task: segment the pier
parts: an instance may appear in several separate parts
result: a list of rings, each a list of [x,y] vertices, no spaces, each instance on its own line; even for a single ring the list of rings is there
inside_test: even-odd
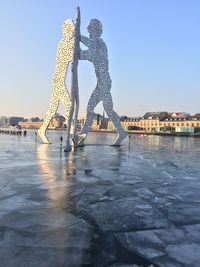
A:
[[[0,129],[0,134],[15,135],[20,135],[21,136],[22,135],[22,131],[21,130],[9,129]]]

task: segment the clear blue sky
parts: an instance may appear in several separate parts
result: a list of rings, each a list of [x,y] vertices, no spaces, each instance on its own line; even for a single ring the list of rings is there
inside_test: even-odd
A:
[[[108,47],[110,70],[113,85],[111,90],[115,109],[119,115],[125,115],[134,116],[141,115],[147,111],[183,111],[195,113],[200,111],[200,0],[82,0],[78,0],[81,10],[82,21],[81,28],[82,34],[87,35],[87,24],[91,18],[99,18],[102,22],[104,31],[102,36]],[[74,18],[77,0],[1,0],[0,17],[1,36],[0,43],[0,115],[15,115],[27,117],[38,116],[43,117],[48,108],[51,92],[51,80],[53,75],[57,45],[61,37],[61,28],[63,21],[67,18]],[[95,86],[95,78],[93,68],[89,62],[79,62],[79,74],[81,111],[85,111],[88,98]],[[102,111],[101,106],[96,111]]]

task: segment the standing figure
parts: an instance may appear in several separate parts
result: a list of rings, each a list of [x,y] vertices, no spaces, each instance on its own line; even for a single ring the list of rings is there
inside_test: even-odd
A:
[[[94,109],[99,102],[102,101],[104,109],[109,117],[112,121],[114,125],[118,132],[118,136],[112,146],[119,146],[122,141],[127,135],[127,134],[121,126],[120,119],[116,113],[113,109],[113,104],[112,97],[110,91],[112,82],[109,74],[108,61],[107,48],[105,43],[100,37],[102,33],[102,25],[100,21],[96,19],[92,19],[89,24],[87,28],[89,33],[90,38],[81,35],[81,41],[84,45],[88,47],[88,50],[82,51],[81,50],[80,59],[85,60],[92,62],[94,67],[97,80],[97,84],[95,89],[90,97],[87,107],[87,113],[86,120],[79,136],[80,141],[79,144],[80,146],[84,144],[84,140],[91,127],[93,121]]]
[[[53,90],[50,102],[50,106],[48,111],[45,116],[43,124],[38,131],[38,133],[42,140],[46,144],[50,143],[46,135],[46,131],[51,120],[55,114],[58,108],[60,100],[64,104],[66,117],[65,117],[67,124],[67,134],[66,147],[69,147],[69,124],[69,114],[71,105],[71,101],[70,97],[65,81],[69,63],[71,62],[73,57],[74,43],[74,33],[75,27],[73,21],[68,19],[63,23],[62,34],[62,38],[58,45],[55,71],[53,77],[52,84]]]

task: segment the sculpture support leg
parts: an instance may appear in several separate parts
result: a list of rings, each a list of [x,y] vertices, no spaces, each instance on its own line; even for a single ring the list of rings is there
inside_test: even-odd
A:
[[[44,120],[43,124],[38,131],[38,135],[39,135],[43,142],[47,144],[50,143],[47,137],[46,136],[46,131],[50,123],[58,108],[59,103],[59,99],[53,92],[51,99],[49,109],[44,118]]]

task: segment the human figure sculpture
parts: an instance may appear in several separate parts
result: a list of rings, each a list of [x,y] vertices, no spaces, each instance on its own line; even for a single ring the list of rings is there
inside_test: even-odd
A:
[[[102,101],[104,109],[108,116],[112,121],[114,125],[118,132],[118,137],[112,145],[115,146],[119,146],[120,144],[127,135],[127,134],[124,130],[121,125],[120,120],[117,114],[113,109],[113,104],[112,97],[110,91],[112,82],[109,73],[108,61],[107,48],[105,43],[100,37],[102,33],[102,25],[100,21],[96,19],[92,19],[89,24],[87,28],[89,33],[89,38],[81,35],[81,41],[84,45],[88,47],[88,50],[80,51],[80,60],[87,60],[93,63],[97,80],[97,84],[95,89],[90,97],[87,107],[87,111],[86,120],[79,136],[79,146],[84,145],[84,140],[91,127],[93,121],[94,109],[99,102]]]
[[[50,143],[46,135],[46,131],[51,120],[55,114],[61,101],[64,105],[65,109],[65,118],[68,126],[72,123],[69,120],[69,114],[71,106],[71,100],[65,81],[69,63],[71,62],[73,57],[74,43],[74,33],[75,27],[73,22],[71,19],[67,19],[63,24],[62,33],[62,38],[58,45],[55,71],[53,76],[52,85],[53,89],[49,109],[45,116],[43,124],[38,131],[38,133],[43,142],[47,144]],[[69,135],[70,127],[67,127],[67,131],[66,150],[70,147]]]

